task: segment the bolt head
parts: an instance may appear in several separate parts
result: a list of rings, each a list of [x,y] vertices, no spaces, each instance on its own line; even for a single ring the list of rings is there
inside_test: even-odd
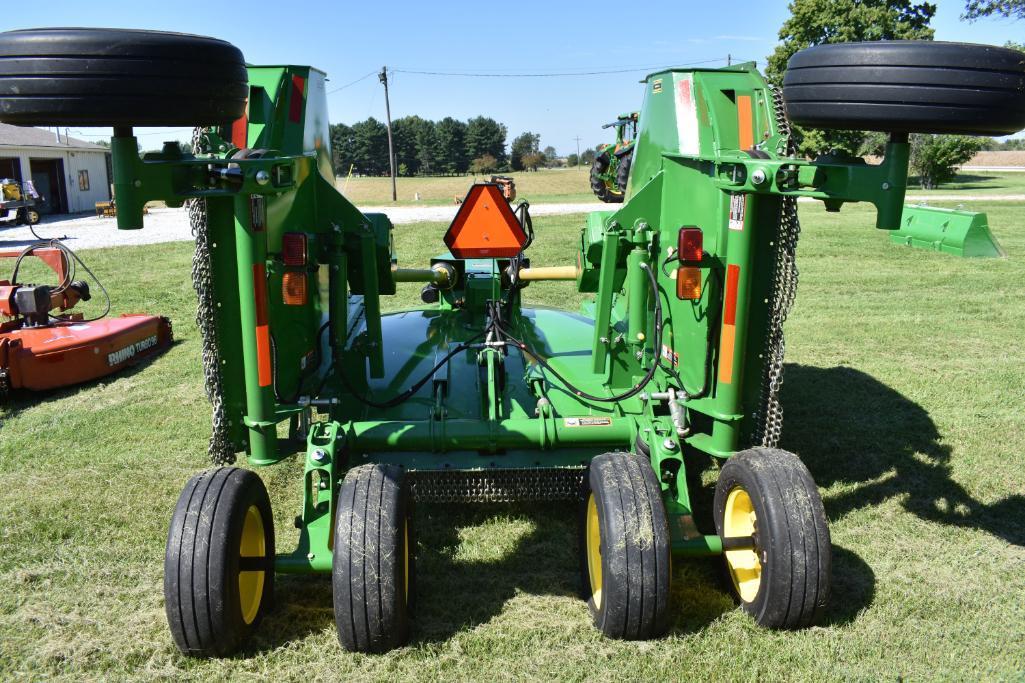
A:
[[[756,169],[752,174],[752,182],[756,185],[761,185],[766,182],[767,178],[765,171],[761,169]]]
[[[326,459],[327,455],[325,451],[321,449],[315,449],[311,455],[312,459],[317,462],[322,462]]]
[[[675,451],[677,447],[676,442],[670,438],[666,438],[663,442],[663,448],[668,451]]]
[[[261,170],[256,173],[255,178],[257,184],[262,185],[266,185],[270,181],[270,177],[269,173],[265,170]]]
[[[881,186],[882,190],[886,191],[890,189],[890,184],[887,182],[883,182]]]

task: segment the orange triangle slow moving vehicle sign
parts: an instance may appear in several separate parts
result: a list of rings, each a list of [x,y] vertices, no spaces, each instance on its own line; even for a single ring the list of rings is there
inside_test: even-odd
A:
[[[443,239],[454,257],[459,259],[480,258],[510,258],[516,256],[527,242],[527,236],[497,184],[473,184]]]

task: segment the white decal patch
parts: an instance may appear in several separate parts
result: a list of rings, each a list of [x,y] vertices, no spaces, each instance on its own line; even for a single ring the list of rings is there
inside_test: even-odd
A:
[[[131,344],[117,351],[108,354],[107,361],[109,366],[113,366],[121,364],[131,359],[139,353],[157,345],[157,336],[153,335],[133,344]]]
[[[689,155],[696,155],[700,153],[699,142],[699,132],[696,105],[693,89],[693,79],[691,74],[684,74],[679,77],[675,84],[676,116],[679,144],[679,153]]]
[[[743,229],[746,211],[746,194],[731,194],[728,228],[732,230],[742,231]]]
[[[564,427],[610,426],[612,422],[611,418],[603,417],[568,417],[564,419]]]

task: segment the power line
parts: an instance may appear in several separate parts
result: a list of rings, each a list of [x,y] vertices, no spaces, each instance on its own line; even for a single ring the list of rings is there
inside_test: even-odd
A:
[[[355,80],[333,89],[327,92],[326,94],[331,94],[347,88],[352,86],[364,80],[377,73],[377,71],[375,70],[369,72],[361,77]]]
[[[689,66],[727,61],[728,57],[719,57],[711,59],[697,61],[670,66],[662,65],[655,65],[595,71],[573,71],[551,72],[523,73],[456,72],[444,71],[430,71],[403,69],[393,69],[392,73],[403,73],[420,75],[495,78],[533,78],[583,76],[627,73],[643,71],[652,71],[685,66]]]

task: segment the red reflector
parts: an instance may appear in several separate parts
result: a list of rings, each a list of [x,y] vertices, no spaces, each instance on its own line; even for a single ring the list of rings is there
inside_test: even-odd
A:
[[[305,233],[284,233],[282,240],[282,256],[284,264],[288,266],[302,266],[306,265],[307,259],[307,237]]]
[[[289,117],[290,121],[297,123],[301,122],[304,102],[305,80],[302,76],[292,75],[292,90],[290,102]]]
[[[689,263],[701,261],[703,256],[703,237],[702,232],[699,228],[693,227],[685,227],[680,229],[678,239],[678,257],[680,261]]]

